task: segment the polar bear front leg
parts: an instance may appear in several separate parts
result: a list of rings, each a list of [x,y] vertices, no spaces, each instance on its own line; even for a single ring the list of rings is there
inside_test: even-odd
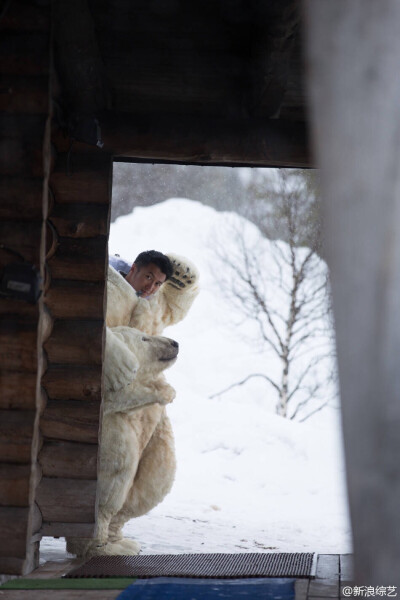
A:
[[[133,484],[130,489],[123,507],[114,519],[114,523],[122,525],[131,518],[142,516],[159,504],[170,491],[174,480],[176,468],[176,462],[173,433],[170,421],[165,413],[142,454]]]
[[[172,402],[175,397],[176,393],[173,387],[167,383],[163,376],[159,376],[156,380],[145,383],[141,383],[137,379],[123,389],[118,391],[108,391],[105,396],[104,400],[103,413],[105,415],[118,412],[125,413],[153,404],[159,404],[164,405]]]

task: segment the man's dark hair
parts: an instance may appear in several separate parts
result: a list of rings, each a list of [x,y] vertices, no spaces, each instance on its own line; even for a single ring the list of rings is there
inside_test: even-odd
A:
[[[136,258],[134,262],[138,268],[145,266],[151,263],[155,264],[166,276],[166,280],[170,278],[173,272],[173,268],[170,260],[167,256],[162,253],[158,251],[153,250],[149,250],[140,253]]]

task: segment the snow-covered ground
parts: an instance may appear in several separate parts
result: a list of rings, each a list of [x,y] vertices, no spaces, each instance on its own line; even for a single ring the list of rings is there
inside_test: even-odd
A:
[[[165,375],[177,391],[176,399],[168,408],[176,439],[178,470],[173,490],[162,503],[147,515],[125,525],[125,534],[140,541],[143,553],[294,551],[312,551],[320,553],[351,553],[351,540],[347,509],[339,409],[327,407],[303,423],[286,420],[274,414],[274,393],[263,381],[254,380],[221,396],[210,398],[215,393],[262,367],[267,359],[251,341],[251,324],[237,325],[238,319],[221,293],[214,272],[222,267],[216,265],[211,241],[214,236],[224,243],[229,216],[199,203],[181,199],[171,199],[155,206],[135,209],[132,214],[118,219],[111,227],[110,251],[132,261],[141,250],[153,249],[185,255],[195,262],[201,273],[201,292],[185,321],[166,330],[164,334],[179,341],[180,351],[177,363]],[[41,545],[42,557],[60,558],[65,548],[63,541],[44,538]],[[269,252],[267,241],[263,251]]]

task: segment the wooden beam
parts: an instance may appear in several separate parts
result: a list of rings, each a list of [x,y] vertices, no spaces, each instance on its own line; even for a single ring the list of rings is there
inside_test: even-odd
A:
[[[381,585],[400,586],[399,558],[400,554],[400,435],[400,332],[399,317],[400,295],[400,138],[398,134],[400,91],[396,75],[400,61],[400,3],[387,0],[378,3],[374,0],[307,0],[305,7],[311,111],[316,154],[320,168],[327,256],[331,274],[336,330],[350,509],[352,519],[356,584],[371,586]]]
[[[117,157],[161,160],[191,164],[244,165],[279,167],[308,167],[312,166],[309,148],[307,130],[305,123],[263,119],[240,120],[236,119],[190,118],[177,115],[153,115],[145,117],[128,114],[109,114],[100,119],[104,149]]]
[[[53,5],[53,15],[56,65],[64,90],[65,98],[72,113],[95,114],[106,107],[106,97],[103,76],[103,68],[102,61],[96,38],[95,26],[86,0],[57,0]]]

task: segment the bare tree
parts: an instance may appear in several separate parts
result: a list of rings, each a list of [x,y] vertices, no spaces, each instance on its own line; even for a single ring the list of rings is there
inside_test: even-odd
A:
[[[233,244],[229,248],[217,246],[216,251],[222,266],[219,275],[223,274],[222,289],[227,298],[244,319],[253,321],[257,326],[260,345],[279,360],[279,375],[270,373],[268,368],[270,360],[266,360],[266,369],[261,373],[252,373],[215,395],[219,395],[238,385],[243,385],[253,378],[263,378],[276,393],[276,413],[291,419],[305,420],[328,404],[335,372],[333,356],[333,331],[329,297],[328,272],[320,256],[320,240],[319,217],[311,210],[316,208],[316,199],[309,196],[309,186],[305,184],[301,174],[295,171],[281,170],[275,173],[275,181],[268,183],[273,192],[267,203],[257,202],[250,206],[252,221],[257,221],[260,232],[258,238],[254,236],[254,229],[244,225],[242,220],[235,218],[231,236]],[[264,236],[275,226],[286,240],[266,240]],[[307,239],[308,246],[301,245]],[[324,369],[318,369],[324,362]]]

